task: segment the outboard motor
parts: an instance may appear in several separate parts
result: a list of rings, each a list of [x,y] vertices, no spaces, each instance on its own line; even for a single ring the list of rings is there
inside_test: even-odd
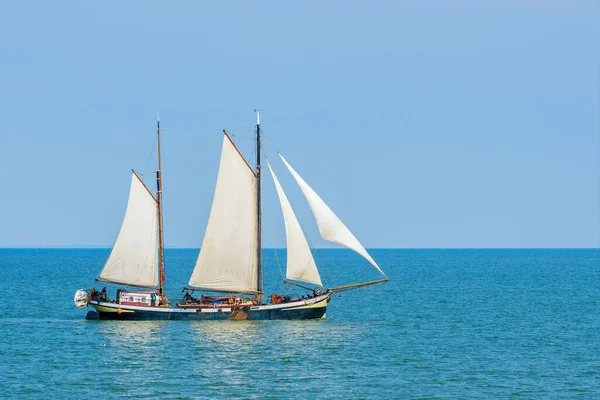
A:
[[[79,289],[75,294],[74,298],[74,302],[77,308],[84,308],[87,306],[88,302],[88,294],[85,290],[81,289]]]

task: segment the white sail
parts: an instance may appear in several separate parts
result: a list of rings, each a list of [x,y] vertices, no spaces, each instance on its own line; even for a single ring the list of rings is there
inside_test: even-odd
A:
[[[286,278],[289,279],[302,281],[322,286],[321,279],[309,246],[305,236],[290,203],[267,159],[267,164],[273,178],[279,198],[283,214],[286,231],[287,247],[287,261]]]
[[[128,285],[147,287],[154,287],[159,285],[158,276],[158,221],[157,202],[135,173],[133,173],[130,189],[130,194],[124,219],[117,240],[107,261],[98,278],[100,280]]]
[[[381,274],[385,276],[383,272],[356,238],[319,196],[297,173],[280,153],[279,155],[289,170],[300,187],[312,211],[317,223],[322,238],[329,241],[334,242],[351,249],[361,255],[371,263]]]
[[[227,292],[257,292],[257,247],[256,226],[257,222],[256,203],[256,176],[229,137],[225,133],[219,169],[212,207],[200,253],[189,282],[190,287]]]

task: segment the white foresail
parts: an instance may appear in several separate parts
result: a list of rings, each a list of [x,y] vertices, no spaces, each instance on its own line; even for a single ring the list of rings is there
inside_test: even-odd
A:
[[[317,223],[322,238],[349,248],[361,255],[371,263],[381,274],[385,276],[383,272],[356,238],[350,231],[317,194],[298,174],[284,158],[280,153],[281,158],[289,170],[300,187],[312,211]]]
[[[257,253],[256,226],[257,222],[256,203],[256,185],[255,174],[238,151],[229,137],[225,133],[219,169],[212,207],[200,253],[189,282],[190,287],[227,292],[257,292]]]
[[[158,234],[158,217],[156,200],[143,184],[137,175],[133,172],[130,190],[130,194],[124,219],[117,240],[107,261],[98,278],[109,282],[135,286],[152,287],[158,286],[158,249],[159,245]]]
[[[267,159],[267,164],[273,178],[279,198],[283,214],[286,231],[287,247],[287,263],[286,278],[311,283],[322,286],[321,279],[309,246],[305,236],[290,203]]]

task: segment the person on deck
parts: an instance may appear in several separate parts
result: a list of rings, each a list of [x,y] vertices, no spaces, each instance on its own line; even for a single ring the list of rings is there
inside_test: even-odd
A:
[[[104,301],[104,302],[108,300],[106,288],[105,286],[100,293],[100,301]]]

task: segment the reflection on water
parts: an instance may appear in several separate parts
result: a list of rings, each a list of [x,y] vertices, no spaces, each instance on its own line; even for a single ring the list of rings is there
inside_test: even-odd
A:
[[[117,372],[112,378],[111,385],[117,388],[125,387],[129,385],[139,383],[141,395],[151,395],[144,392],[143,382],[148,376],[159,375],[162,367],[160,362],[161,352],[166,333],[164,321],[98,321],[95,325],[98,336],[101,340],[99,344],[103,349],[103,356],[99,366],[103,369],[111,369]]]
[[[165,321],[103,321],[97,324],[98,328],[98,333],[113,345],[123,346],[124,345],[148,345],[160,340],[163,329],[164,331]]]
[[[249,343],[259,344],[263,338],[261,334],[263,330],[260,323],[256,321],[193,321],[191,328],[195,335],[196,343],[203,345],[207,345],[219,347],[234,347],[243,346]]]
[[[194,321],[188,326],[193,337],[193,352],[191,356],[195,357],[198,361],[194,366],[193,374],[205,379],[211,387],[217,388],[221,385],[244,385],[247,381],[248,365],[258,363],[261,359],[261,349],[267,346],[264,324],[257,321]]]

